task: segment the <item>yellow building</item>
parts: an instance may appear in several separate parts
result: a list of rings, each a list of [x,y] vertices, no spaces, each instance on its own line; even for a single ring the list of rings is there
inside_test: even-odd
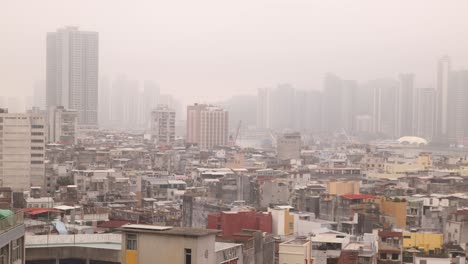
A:
[[[397,228],[405,229],[406,227],[407,208],[407,204],[406,200],[401,200],[397,198],[393,199],[383,197],[380,199],[376,200],[376,203],[379,203],[380,207],[380,212],[384,215],[391,217],[392,221],[391,221],[395,226]]]
[[[426,252],[433,251],[441,250],[443,246],[443,234],[439,233],[419,232],[403,232],[403,247],[406,249],[415,247]]]
[[[360,182],[358,181],[331,181],[327,183],[327,189],[328,193],[334,195],[355,194],[359,194],[360,192]]]
[[[122,239],[122,264],[136,264],[159,263],[184,263],[201,264],[210,263],[214,264],[216,262],[215,245],[215,236],[218,230],[171,227],[131,224],[123,226],[120,230],[123,232]]]
[[[432,154],[428,152],[421,152],[418,157],[418,164],[422,166],[426,169],[427,169],[431,168],[433,164],[432,159]]]
[[[273,208],[268,208],[268,213],[269,211],[272,215],[272,231],[274,235],[289,235],[294,233],[294,215],[290,214],[290,209],[294,208],[290,206],[276,206]]]

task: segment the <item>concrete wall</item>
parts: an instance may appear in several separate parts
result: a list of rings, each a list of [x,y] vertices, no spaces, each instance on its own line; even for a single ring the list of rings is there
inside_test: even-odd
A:
[[[359,194],[360,192],[360,182],[358,181],[332,181],[327,183],[327,189],[328,193],[334,195],[355,194]]]
[[[422,249],[427,253],[429,250],[433,250],[437,249],[441,250],[444,242],[443,238],[443,234],[439,233],[429,233],[403,232],[403,247],[406,248],[416,247]]]
[[[46,260],[76,259],[87,260],[104,261],[116,263],[121,263],[120,252],[122,250],[114,250],[110,249],[75,246],[59,246],[55,247],[35,247],[26,248],[26,261],[28,262]]]
[[[192,249],[192,264],[215,264],[216,256],[214,251],[215,247],[215,235],[199,237],[191,237],[167,235],[158,234],[158,235],[153,234],[137,233],[136,263],[142,264],[151,263],[184,263],[185,257],[184,249]],[[132,263],[126,263],[126,256],[130,253],[134,253],[130,250],[123,250],[122,263],[127,264],[134,264]]]
[[[310,241],[302,245],[279,244],[279,263],[282,264],[287,264],[306,263],[310,263],[311,255]]]
[[[382,213],[389,216],[394,217],[395,221],[396,228],[400,228],[405,229],[406,227],[407,203],[405,202],[396,202],[388,200],[385,200],[385,198],[382,198],[380,202],[380,209]]]

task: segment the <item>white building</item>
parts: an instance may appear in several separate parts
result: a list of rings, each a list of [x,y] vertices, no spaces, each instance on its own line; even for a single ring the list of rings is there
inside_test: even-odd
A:
[[[54,106],[63,106],[67,109],[76,109],[79,113],[79,124],[85,128],[92,128],[97,126],[98,86],[98,32],[79,31],[77,27],[67,27],[56,30],[57,32],[47,32],[46,99],[47,108]]]
[[[76,139],[78,124],[78,112],[73,110],[67,110],[62,106],[57,106],[49,109],[48,122],[48,138],[49,142],[59,143],[66,144],[76,144]]]
[[[209,105],[198,104],[187,107],[187,143],[198,144],[199,148],[203,150],[210,149],[217,146],[222,146],[227,144],[228,134],[228,112],[221,108]]]
[[[159,107],[151,112],[151,130],[152,140],[158,145],[169,145],[175,142],[175,118],[176,114],[175,111],[165,106],[157,106]]]
[[[22,191],[29,190],[31,186],[36,186],[43,187],[45,180],[44,154],[45,140],[45,120],[41,115],[33,113],[26,114],[10,113],[5,109],[1,109],[0,113],[0,186],[5,187],[10,187],[16,191]]]

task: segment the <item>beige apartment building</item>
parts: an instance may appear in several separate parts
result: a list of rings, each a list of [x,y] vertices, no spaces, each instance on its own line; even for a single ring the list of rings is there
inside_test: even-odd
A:
[[[153,142],[157,145],[169,145],[175,142],[175,119],[176,115],[175,111],[166,106],[161,105],[151,112],[151,134]]]
[[[77,140],[78,120],[78,111],[65,109],[63,106],[59,106],[55,107],[51,107],[49,110],[48,119],[48,140],[49,142],[65,144],[70,145],[76,144]]]
[[[279,264],[288,264],[307,263],[311,263],[311,249],[310,240],[306,239],[296,238],[279,244]]]
[[[26,114],[20,113],[8,113],[7,109],[0,109],[0,186],[5,187],[9,187],[16,191],[22,191],[29,190],[31,186],[43,187],[45,180],[44,153],[45,155],[45,120],[40,114],[30,113]]]
[[[132,224],[123,226],[121,229],[123,233],[122,238],[122,244],[123,248],[122,253],[122,264],[170,263],[199,264],[216,264],[215,241],[215,236],[218,230],[157,226]]]
[[[197,144],[201,150],[205,150],[212,149],[217,146],[222,146],[227,145],[228,135],[228,112],[221,108],[216,106],[201,104],[195,104],[187,107],[187,143]]]

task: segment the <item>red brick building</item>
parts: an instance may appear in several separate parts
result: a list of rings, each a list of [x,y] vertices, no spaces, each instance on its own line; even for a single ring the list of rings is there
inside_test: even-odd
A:
[[[259,230],[264,232],[271,233],[272,231],[272,217],[271,213],[250,211],[246,211],[244,212],[224,212],[213,214],[208,215],[208,223],[207,228],[211,229],[215,229],[222,230],[221,236],[225,237],[228,236],[232,236],[233,234],[241,232],[242,229]]]

